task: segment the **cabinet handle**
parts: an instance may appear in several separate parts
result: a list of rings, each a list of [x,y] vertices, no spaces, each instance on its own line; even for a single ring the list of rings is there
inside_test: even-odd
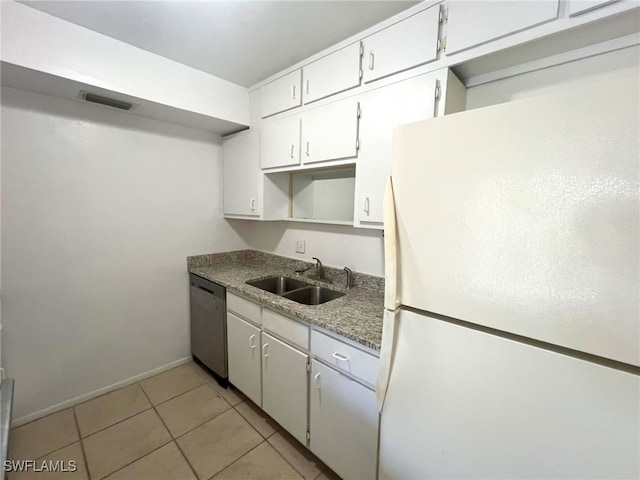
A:
[[[294,85],[292,85],[291,90],[291,94],[293,99],[295,100],[296,98],[296,86]]]
[[[255,211],[256,207],[256,200],[255,198],[251,198],[250,203],[250,207],[251,211]]]
[[[308,140],[306,143],[306,148],[305,153],[308,158],[309,155],[310,143]]]
[[[369,70],[374,70],[375,56],[375,54],[373,50],[372,49],[369,53],[369,59],[368,66]]]
[[[255,339],[256,335],[254,334],[249,337],[249,344],[251,349],[255,349],[256,348]]]
[[[265,343],[262,347],[262,349],[263,357],[266,358],[269,356],[267,352],[268,350],[268,343]]]
[[[335,358],[340,361],[349,361],[350,359],[350,357],[344,355],[337,352],[335,352],[331,355]]]
[[[296,145],[292,144],[290,146],[290,155],[289,153],[290,158],[294,158],[294,150],[295,146]]]
[[[317,373],[314,377],[314,387],[317,389],[321,388],[320,387],[320,373]]]
[[[370,210],[370,202],[369,197],[365,197],[364,206],[363,211],[367,214],[365,215],[369,216]]]
[[[305,92],[308,96],[309,95],[310,85],[310,81],[308,80],[306,80],[306,85],[305,83],[306,87]]]

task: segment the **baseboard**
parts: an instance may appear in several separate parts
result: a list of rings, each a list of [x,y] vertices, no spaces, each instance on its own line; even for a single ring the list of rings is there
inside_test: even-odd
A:
[[[137,375],[85,394],[73,398],[55,405],[24,416],[12,420],[11,425],[12,428],[31,422],[40,418],[76,405],[118,389],[138,382],[191,361],[191,355],[165,365]]]

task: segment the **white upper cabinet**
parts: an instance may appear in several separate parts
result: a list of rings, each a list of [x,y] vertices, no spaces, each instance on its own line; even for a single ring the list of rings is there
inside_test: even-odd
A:
[[[447,1],[447,19],[446,54],[451,55],[473,47],[535,26],[556,19],[558,15],[558,0],[533,0],[529,1],[515,0],[471,1]]]
[[[245,132],[223,138],[223,182],[224,187],[223,210],[225,215],[234,216],[260,216],[262,212],[261,191],[261,177],[259,156],[260,150],[259,134],[255,132]]]
[[[263,118],[302,105],[301,81],[303,72],[299,69],[264,85],[261,89],[261,115]]]
[[[300,119],[299,115],[294,115],[263,122],[260,147],[261,157],[261,166],[263,169],[279,167],[294,166],[299,165],[300,161]]]
[[[302,129],[301,156],[303,164],[354,157],[357,155],[358,131],[358,115],[359,105],[356,99],[347,99],[303,112],[302,121]]]
[[[386,180],[390,173],[391,167],[393,130],[396,126],[433,117],[435,105],[436,79],[434,75],[426,74],[366,93],[361,98],[362,117],[360,126],[362,142],[357,165],[356,178],[356,194],[354,218],[355,222],[381,225],[383,220],[383,202]]]
[[[440,5],[433,6],[364,39],[363,76],[365,83],[423,64],[436,60],[438,53],[438,37],[440,10]]]
[[[614,3],[619,0],[569,0],[569,15],[572,16],[578,15],[609,4]]]
[[[361,43],[357,42],[328,55],[304,67],[303,72],[303,99],[306,104],[360,85],[361,73]]]

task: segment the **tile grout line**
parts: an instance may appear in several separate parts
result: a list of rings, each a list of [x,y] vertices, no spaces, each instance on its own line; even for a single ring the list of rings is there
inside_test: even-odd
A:
[[[266,442],[265,438],[261,436],[262,440],[256,445],[225,467],[217,472],[215,474],[208,478],[208,480],[213,480],[214,477],[219,474],[226,470],[246,456],[261,445]]]
[[[313,480],[318,478],[323,472],[324,471],[320,470],[320,473],[312,479],[306,479],[304,475],[294,466],[292,462],[291,462],[282,454],[278,448],[276,448],[270,441],[269,443],[268,439],[266,440],[269,444],[283,459],[286,463],[290,465],[295,472],[304,480]],[[268,437],[270,438],[274,435],[280,432],[274,432],[273,434]],[[286,437],[282,436],[284,437],[286,441]]]
[[[90,472],[85,450],[84,448],[83,439],[80,431],[79,424],[75,409],[75,405],[72,410],[77,431],[78,434],[82,457],[84,462],[88,480],[93,480]]]
[[[141,388],[144,394],[152,405],[154,411],[168,432],[173,442],[189,467],[197,480],[200,478],[189,460],[176,440],[176,438],[166,424],[164,420],[157,410],[155,404],[154,406],[146,391],[145,392],[141,385]],[[184,393],[187,393],[196,389],[194,388]],[[203,424],[199,424],[197,428],[207,422],[203,422]],[[195,388],[201,388],[199,386]]]

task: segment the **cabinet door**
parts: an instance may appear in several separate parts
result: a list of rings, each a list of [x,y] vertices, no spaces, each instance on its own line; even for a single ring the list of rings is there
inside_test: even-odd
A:
[[[365,83],[423,64],[436,60],[438,51],[439,5],[434,5],[426,10],[412,16],[364,39],[363,75]]]
[[[251,132],[247,134],[241,134],[223,139],[223,209],[225,215],[259,216],[262,212],[261,191],[260,184],[262,177],[259,160],[259,133]]]
[[[446,54],[450,55],[498,38],[503,37],[552,20],[556,19],[558,14],[558,0],[535,0],[529,1],[508,0],[504,1],[448,1],[448,16],[446,47]]]
[[[360,74],[361,44],[358,42],[341,49],[306,66],[303,70],[304,83],[303,94],[305,104],[360,85]]]
[[[308,355],[276,339],[268,334],[263,333],[262,340],[263,402],[262,406],[265,411],[278,422],[281,426],[302,443],[306,445],[307,419],[307,363]]]
[[[256,404],[261,406],[260,347],[260,329],[239,318],[229,311],[227,317],[228,366],[229,381],[234,385]]]
[[[263,169],[270,168],[299,165],[300,161],[300,117],[296,115],[292,116],[263,122],[260,147],[261,155],[261,166]]]
[[[433,74],[427,74],[372,91],[360,97],[361,105],[360,134],[361,140],[356,172],[356,186],[354,220],[364,226],[381,227],[383,220],[383,204],[386,182],[391,170],[393,130],[396,126],[434,117],[436,78]]]
[[[617,0],[569,0],[569,15],[572,16],[578,15],[604,6],[619,1]]]
[[[313,360],[310,400],[310,450],[341,477],[346,480],[355,479],[376,479],[379,419],[375,392],[365,387],[333,369]]]
[[[297,70],[263,86],[260,90],[261,106],[261,115],[263,118],[295,107],[300,106],[302,101],[301,84],[302,70]]]
[[[357,153],[358,125],[358,112],[359,106],[357,101],[353,99],[347,99],[309,110],[302,115],[302,163],[304,164],[355,157]]]

